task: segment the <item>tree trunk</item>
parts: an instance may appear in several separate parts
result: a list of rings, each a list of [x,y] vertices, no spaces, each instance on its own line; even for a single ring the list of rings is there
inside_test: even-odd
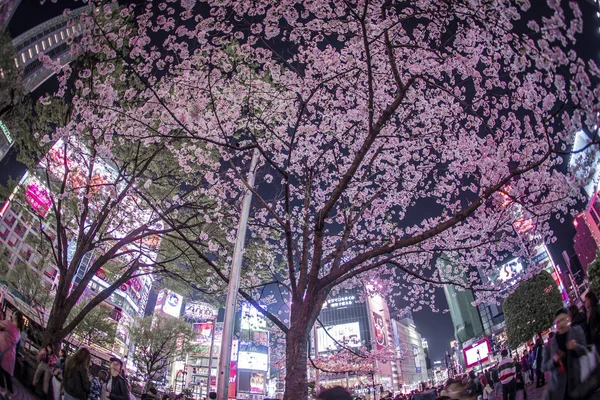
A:
[[[63,328],[67,318],[71,310],[67,310],[66,308],[62,308],[59,310],[53,310],[51,311],[43,337],[42,346],[46,345],[48,343],[52,344],[57,354],[62,342],[66,335]]]
[[[286,337],[286,370],[285,385],[284,400],[304,400],[308,399],[307,355],[308,341],[310,326],[303,326],[299,323],[291,325]]]

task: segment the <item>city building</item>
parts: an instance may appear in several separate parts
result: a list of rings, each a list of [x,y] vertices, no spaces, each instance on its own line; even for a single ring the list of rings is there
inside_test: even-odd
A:
[[[451,317],[454,328],[454,337],[462,344],[466,343],[470,340],[483,336],[484,330],[478,308],[473,305],[475,299],[472,291],[467,289],[459,288],[453,285],[444,285],[444,293],[448,304]]]
[[[32,173],[26,173],[12,193],[0,209],[0,250],[9,268],[25,265],[39,275],[41,281],[46,283],[51,292],[55,291],[60,278],[58,269],[47,245],[43,245],[41,226],[49,237],[57,236],[52,230],[51,195],[45,184]],[[104,307],[112,310],[111,315],[117,322],[117,333],[114,347],[105,351],[116,354],[124,359],[128,369],[134,370],[132,359],[128,355],[132,344],[129,338],[129,329],[134,319],[143,316],[153,282],[152,274],[145,274],[129,280],[113,293],[102,303]],[[101,268],[91,280],[81,297],[82,301],[95,295],[111,285],[111,280]],[[101,255],[96,251],[90,251],[84,255],[71,283],[71,287],[77,286],[95,260]],[[138,243],[149,258],[155,257],[160,243],[160,237],[151,236]],[[97,161],[98,167],[107,178],[114,173],[110,165]],[[39,316],[28,316],[44,327],[48,317],[47,312],[43,311]],[[47,169],[40,164],[40,168],[48,172],[50,176],[56,177],[61,168],[54,169],[54,165]],[[69,260],[75,248],[76,238],[73,238],[67,250],[67,259]],[[66,161],[73,167],[80,161],[67,154]],[[62,146],[58,141],[50,151],[50,157]],[[72,179],[77,179],[72,177],[66,184],[73,185]]]
[[[36,89],[55,73],[51,70],[46,68],[38,58],[39,54],[45,54],[53,60],[58,60],[62,65],[66,65],[75,59],[76,55],[70,53],[70,43],[81,35],[82,29],[81,24],[77,22],[79,16],[91,10],[91,5],[86,5],[56,17],[36,26],[13,39],[13,46],[16,52],[15,65],[23,71],[23,85],[28,92]],[[76,21],[70,25],[69,21]]]
[[[399,357],[395,362],[398,373],[398,380],[397,387],[405,393],[422,388],[423,383],[430,382],[430,377],[428,373],[424,344],[428,344],[423,339],[415,326],[412,314],[409,313],[397,318],[392,318],[392,326],[394,342]]]
[[[0,121],[0,162],[4,158],[11,148],[14,142],[14,140],[8,128],[4,122]]]
[[[598,198],[598,193],[593,195],[584,211],[575,217],[573,222],[576,232],[574,239],[574,248],[585,274],[587,274],[587,267],[595,258],[600,245],[600,202]]]
[[[347,387],[356,395],[372,398],[376,392],[387,391],[400,391],[415,384],[428,381],[426,363],[422,339],[417,331],[411,318],[394,319],[390,317],[390,311],[386,301],[377,293],[376,286],[366,285],[367,296],[365,301],[361,300],[362,289],[346,289],[327,299],[316,323],[311,336],[312,347],[310,353],[313,359],[324,360],[325,369],[336,370],[325,361],[331,356],[339,354],[340,350],[352,358],[352,352],[359,353],[365,351],[369,354],[380,354],[387,351],[388,357],[367,356],[368,361],[354,363],[352,368],[342,365],[339,373],[312,372],[318,387],[337,385]]]
[[[202,398],[207,396],[208,392],[216,390],[220,350],[223,330],[223,314],[210,304],[197,301],[190,301],[185,303],[182,319],[191,324],[196,334],[193,351],[182,357],[173,360],[165,374],[165,384],[178,394],[188,389],[194,398]],[[268,379],[270,372],[270,338],[266,319],[249,303],[244,302],[236,314],[236,333],[232,345],[229,383],[229,394],[230,398],[260,400],[264,398],[269,387]],[[169,299],[182,297],[170,291],[164,291],[158,295],[156,313],[163,313],[175,318],[179,317],[181,311],[169,306]],[[178,300],[172,303],[181,304]]]

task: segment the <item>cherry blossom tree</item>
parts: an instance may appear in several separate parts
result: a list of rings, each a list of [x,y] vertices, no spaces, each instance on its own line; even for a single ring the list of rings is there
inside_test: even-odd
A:
[[[229,241],[234,242],[237,218],[233,214],[245,189],[255,195],[249,229],[251,239],[263,241],[272,261],[260,267],[271,271],[273,280],[257,275],[245,281],[241,292],[286,335],[286,399],[307,398],[307,340],[325,299],[337,287],[385,277],[387,291],[402,292],[416,311],[425,305],[435,308],[433,291],[444,282],[482,291],[477,271],[487,274],[508,254],[530,257],[536,245],[553,240],[549,219],[567,217],[579,197],[582,182],[565,170],[562,162],[569,153],[575,131],[598,124],[599,67],[592,61],[581,60],[572,47],[582,31],[582,13],[574,1],[564,11],[556,0],[532,7],[529,1],[479,0],[400,2],[360,0],[256,2],[173,0],[157,4],[131,5],[120,10],[120,17],[101,24],[93,15],[84,17],[85,34],[73,49],[105,57],[98,65],[74,73],[63,71],[57,97],[71,84],[81,87],[86,79],[95,90],[78,93],[74,133],[90,126],[117,126],[122,137],[146,147],[165,142],[181,169],[192,177],[195,165],[209,163],[214,169],[205,173],[202,196],[216,201],[210,219],[227,227]],[[205,235],[194,237],[175,231],[221,280],[227,281],[231,255]],[[262,286],[272,282],[289,302],[289,313],[283,317],[257,305]],[[246,179],[253,151],[259,154],[257,185],[248,187]],[[527,240],[515,234],[514,221],[527,220]],[[436,259],[443,253],[456,262],[438,267]],[[162,218],[165,228],[173,229],[174,219]],[[527,279],[538,271],[533,266],[522,276]],[[119,65],[118,79],[106,79]],[[119,82],[134,81],[130,88],[118,87]],[[161,216],[163,204],[152,210]]]

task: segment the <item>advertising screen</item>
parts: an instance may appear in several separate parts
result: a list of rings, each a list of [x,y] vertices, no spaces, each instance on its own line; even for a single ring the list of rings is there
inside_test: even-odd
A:
[[[386,340],[386,333],[385,326],[383,318],[380,314],[373,312],[373,323],[374,329],[377,348],[379,350],[383,349],[387,345]]]
[[[523,271],[523,267],[521,263],[518,258],[516,258],[504,264],[496,271],[497,275],[495,278],[495,283],[503,283],[511,280],[515,278],[519,274]]]
[[[257,393],[261,394],[264,393],[265,375],[264,373],[260,372],[253,372],[250,376],[250,392],[253,393]]]
[[[491,350],[489,339],[486,338],[473,345],[466,347],[463,351],[466,367],[469,368],[481,362],[488,360],[489,354]]]
[[[245,369],[259,371],[268,371],[268,354],[264,353],[260,353],[239,351],[238,354],[238,369]]]
[[[412,345],[413,349],[413,353],[415,364],[415,372],[417,373],[421,373],[421,366],[419,354],[419,347],[416,345],[414,344]]]
[[[241,330],[267,331],[267,323],[266,319],[263,315],[259,313],[257,309],[248,303],[243,303],[241,313]]]
[[[192,320],[205,320],[214,319],[217,315],[217,310],[208,303],[200,302],[187,302],[185,306],[185,310],[183,315],[185,319]]]
[[[213,328],[213,323],[197,323],[192,325],[195,336],[196,335],[194,339],[194,343],[197,343],[201,345],[210,345]]]
[[[26,200],[36,213],[38,213],[42,217],[46,216],[52,205],[51,195],[45,185],[44,185],[33,176],[29,175],[26,179],[24,185],[27,189],[25,194]]]
[[[183,298],[182,296],[172,292],[168,290],[162,290],[158,295],[155,310],[160,311],[168,315],[178,318],[180,315],[182,306]]]
[[[237,362],[231,360],[230,365],[229,383],[228,386],[228,397],[231,398],[235,398],[237,394],[237,373],[238,371]]]
[[[327,332],[320,326],[317,327],[317,340],[319,352],[335,351],[339,346],[336,341],[348,347],[360,347],[362,343],[360,332],[360,327],[359,322],[353,322],[349,323],[336,325],[326,327]]]

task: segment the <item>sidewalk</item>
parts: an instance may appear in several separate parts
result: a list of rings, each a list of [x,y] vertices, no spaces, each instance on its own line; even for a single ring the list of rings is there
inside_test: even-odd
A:
[[[13,387],[14,393],[10,400],[40,400],[40,398],[29,389],[22,385],[20,381],[13,377]]]
[[[526,391],[527,389],[528,400],[542,400],[545,392],[549,387],[548,380],[546,385],[540,388],[536,388],[534,384],[527,386]],[[494,397],[494,392],[490,395],[489,400],[502,400],[502,393],[500,389],[497,397]],[[516,396],[516,400],[523,400],[523,391],[518,391]]]

